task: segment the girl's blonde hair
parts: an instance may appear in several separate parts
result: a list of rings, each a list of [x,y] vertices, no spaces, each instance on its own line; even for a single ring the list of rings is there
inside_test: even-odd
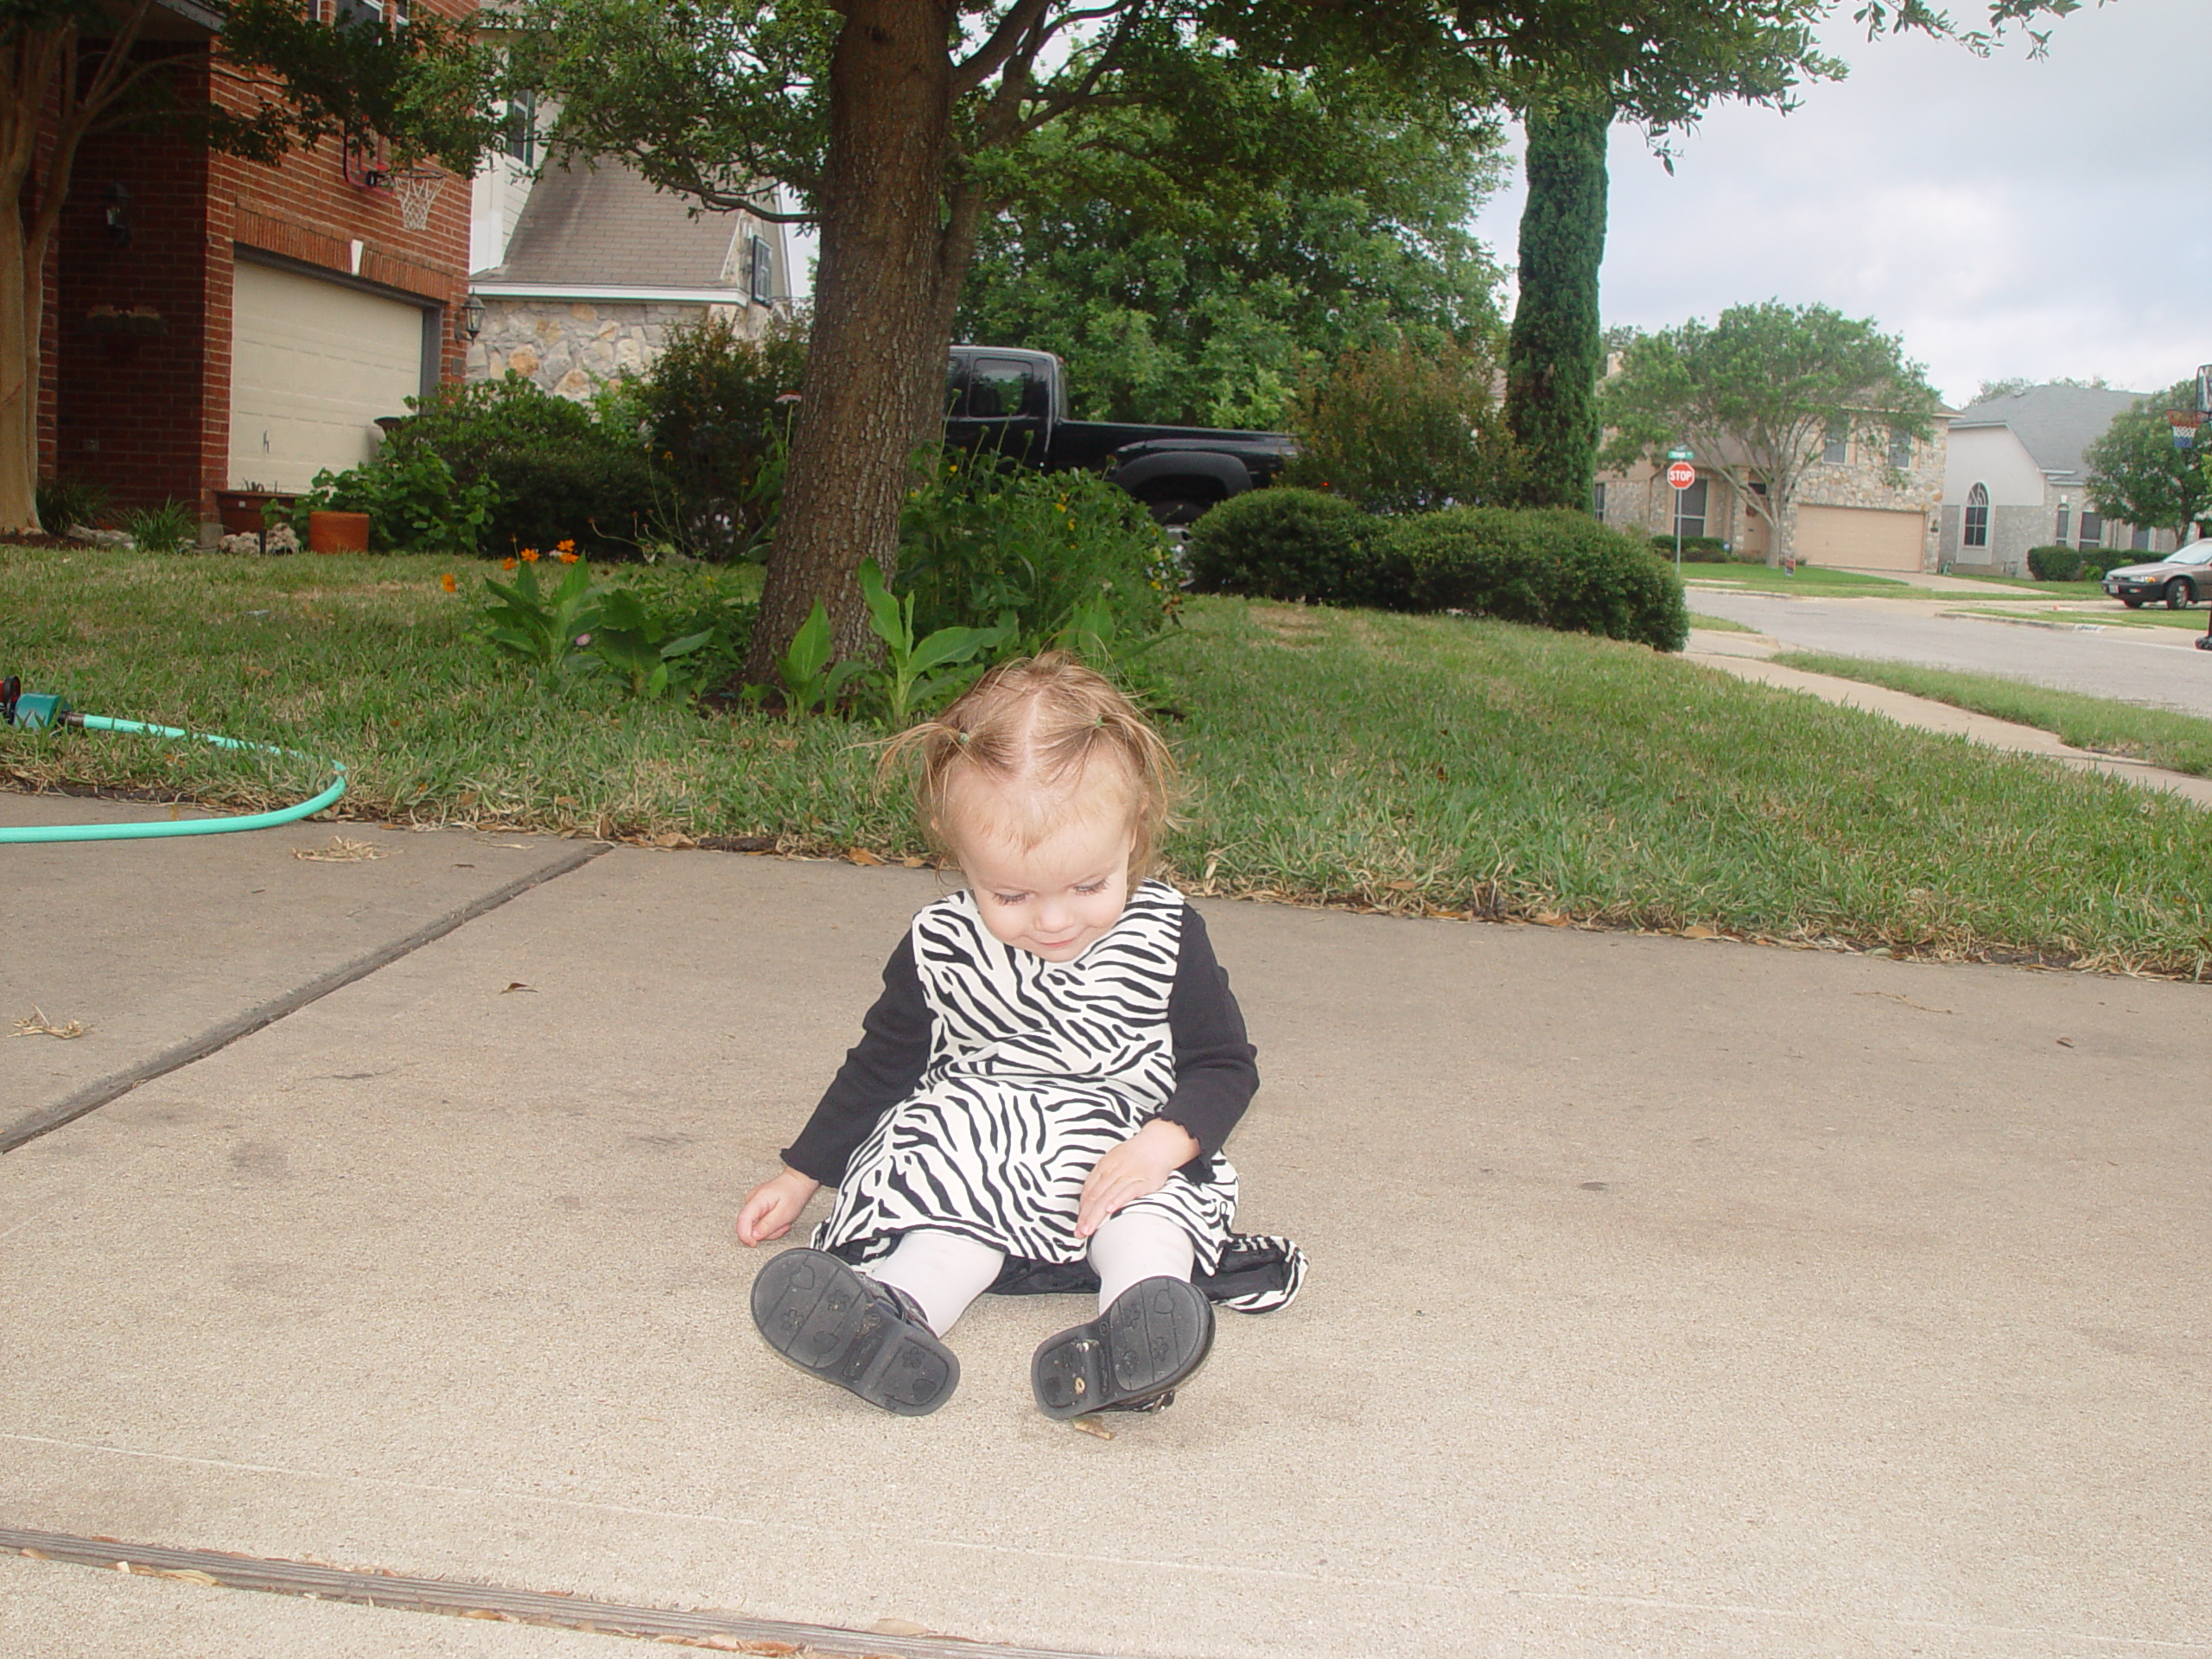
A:
[[[991,785],[1013,808],[1013,821],[1000,827],[1024,849],[1033,848],[1095,802],[1099,790],[1118,793],[1133,831],[1129,876],[1132,886],[1150,872],[1161,835],[1172,823],[1177,772],[1170,749],[1133,703],[1108,680],[1067,652],[1050,652],[995,666],[938,718],[918,723],[892,740],[880,759],[883,774],[912,763],[914,799],[926,836],[941,855],[957,855],[948,830],[951,796],[965,780]]]

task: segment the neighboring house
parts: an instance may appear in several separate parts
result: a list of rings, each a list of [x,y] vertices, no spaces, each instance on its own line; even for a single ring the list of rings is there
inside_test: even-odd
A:
[[[783,226],[743,212],[690,213],[684,199],[658,190],[619,161],[548,166],[532,179],[536,135],[524,120],[504,157],[495,157],[474,181],[474,252],[482,263],[470,283],[483,318],[467,353],[467,378],[482,381],[518,371],[547,391],[582,400],[612,378],[644,371],[659,353],[672,327],[727,315],[742,334],[757,339],[791,302],[789,255]]]
[[[1955,417],[1945,482],[1941,543],[1944,563],[2011,575],[2025,573],[2027,550],[2040,545],[2128,548],[2152,552],[2173,551],[2174,533],[2106,521],[2086,498],[2083,451],[2145,393],[2099,388],[2044,385],[1972,405]]]
[[[174,498],[198,512],[207,541],[217,534],[217,495],[228,491],[300,492],[321,469],[356,466],[372,453],[378,417],[404,416],[406,399],[461,372],[462,350],[453,324],[466,294],[468,194],[446,180],[418,229],[404,223],[400,195],[417,188],[390,175],[381,159],[330,139],[268,167],[211,153],[178,137],[127,130],[91,137],[81,145],[50,271],[41,419],[41,471],[105,485],[119,505],[156,505]],[[213,51],[221,16],[191,0],[159,0],[141,53],[180,54],[181,97],[243,111],[253,105]],[[441,14],[459,15],[459,0],[427,0]]]
[[[1801,475],[1796,496],[1795,556],[1799,563],[1856,569],[1917,572],[1935,568],[1937,546],[1937,508],[1944,487],[1947,410],[1934,416],[1931,438],[1918,442],[1837,433]],[[1644,466],[1599,475],[1593,507],[1603,523],[1630,531],[1672,537],[1680,511],[1682,535],[1717,537],[1741,556],[1764,559],[1770,539],[1770,527],[1706,455],[1697,457],[1698,482],[1679,493],[1666,481],[1662,467]],[[1764,494],[1764,483],[1751,476],[1751,490]]]

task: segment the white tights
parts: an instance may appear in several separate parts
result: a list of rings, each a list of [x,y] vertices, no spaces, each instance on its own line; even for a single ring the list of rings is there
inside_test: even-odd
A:
[[[972,1301],[996,1280],[1004,1258],[1000,1249],[951,1232],[921,1230],[906,1233],[890,1255],[864,1269],[878,1281],[905,1291],[919,1304],[934,1333],[946,1335]],[[1101,1281],[1098,1307],[1103,1311],[1124,1290],[1148,1277],[1165,1276],[1189,1280],[1194,1263],[1194,1249],[1187,1234],[1172,1220],[1148,1212],[1124,1211],[1103,1222],[1090,1241],[1089,1257]]]

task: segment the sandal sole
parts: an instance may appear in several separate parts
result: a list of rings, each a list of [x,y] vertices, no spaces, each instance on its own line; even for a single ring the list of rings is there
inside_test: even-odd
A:
[[[881,1410],[907,1417],[928,1414],[949,1399],[958,1383],[959,1364],[950,1351],[927,1332],[889,1315],[874,1291],[855,1269],[827,1252],[796,1248],[775,1256],[760,1269],[751,1289],[751,1307],[755,1325],[770,1348],[796,1369],[843,1388]]]

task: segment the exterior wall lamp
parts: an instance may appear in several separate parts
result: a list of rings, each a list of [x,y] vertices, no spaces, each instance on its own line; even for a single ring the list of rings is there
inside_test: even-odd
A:
[[[482,299],[472,292],[465,299],[457,312],[455,327],[457,338],[464,344],[474,342],[480,334],[486,315],[486,309]]]

